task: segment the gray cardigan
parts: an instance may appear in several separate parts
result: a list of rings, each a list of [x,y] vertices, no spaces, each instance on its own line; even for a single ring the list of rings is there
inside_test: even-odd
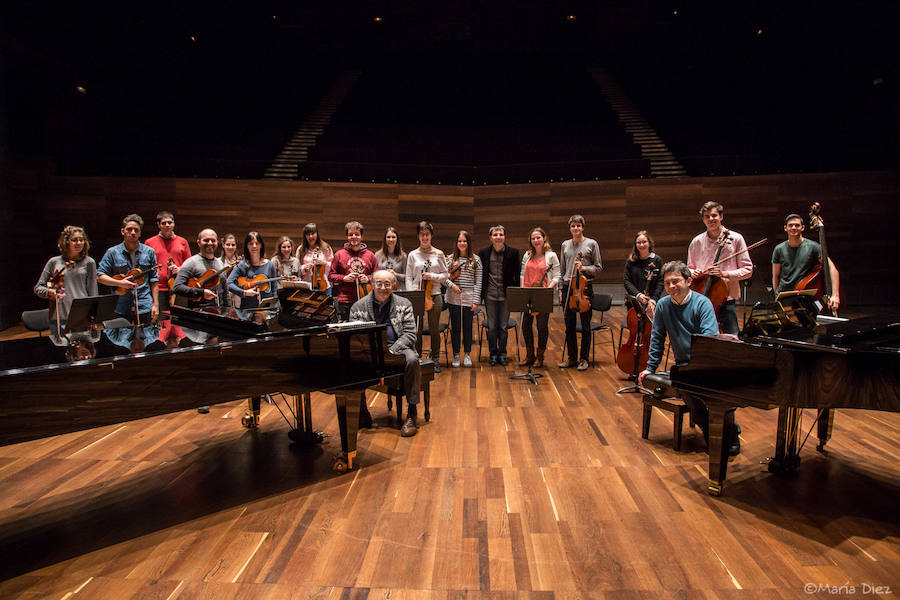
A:
[[[415,349],[417,337],[416,323],[411,302],[407,299],[392,293],[391,298],[391,307],[389,317],[391,324],[398,337],[389,350],[394,354],[398,354],[407,349]],[[374,293],[370,293],[353,304],[350,311],[350,320],[375,321],[374,304]]]

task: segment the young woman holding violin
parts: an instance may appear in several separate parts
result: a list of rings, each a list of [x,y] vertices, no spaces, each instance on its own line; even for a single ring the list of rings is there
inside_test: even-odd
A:
[[[405,290],[405,276],[407,260],[407,254],[403,249],[399,239],[397,229],[389,225],[385,232],[381,248],[375,252],[375,256],[378,262],[379,269],[393,272],[398,283],[398,290]]]
[[[544,287],[555,288],[559,285],[560,271],[560,262],[556,253],[552,251],[548,236],[542,228],[536,227],[531,230],[529,237],[530,249],[525,253],[523,258],[520,278],[522,287]],[[541,369],[544,365],[544,360],[549,334],[549,329],[548,325],[550,313],[542,313],[535,316],[526,311],[522,318],[522,330],[526,348],[526,357],[518,366],[533,366]],[[535,351],[534,334],[531,323],[537,320],[538,340],[537,348]]]
[[[461,340],[464,353],[462,364],[465,367],[473,367],[470,355],[473,338],[472,329],[474,311],[481,302],[482,274],[482,265],[479,257],[473,254],[470,235],[467,231],[463,230],[458,233],[455,248],[448,260],[449,280],[444,284],[448,287],[445,300],[449,307],[451,338],[454,357],[451,366],[460,367]]]
[[[328,278],[331,268],[334,253],[331,246],[320,238],[316,223],[309,223],[304,226],[302,240],[296,252],[296,256],[300,261],[301,280],[309,283],[313,289],[330,292],[331,284]]]
[[[588,369],[591,335],[590,325],[592,312],[590,302],[593,295],[591,281],[602,271],[602,266],[599,246],[595,240],[584,236],[585,219],[577,214],[570,217],[568,223],[571,239],[563,242],[560,253],[561,261],[565,271],[562,277],[561,298],[564,309],[567,359],[559,363],[559,368],[569,368],[575,366],[580,372]],[[581,320],[582,328],[581,351],[579,355],[578,351],[576,317]]]
[[[276,274],[289,280],[298,282],[300,273],[300,260],[294,256],[294,244],[291,238],[287,236],[283,236],[278,239],[276,246],[276,252],[272,259]]]
[[[735,300],[740,297],[740,280],[747,279],[752,275],[753,267],[744,238],[737,232],[725,229],[722,224],[724,217],[724,207],[715,201],[705,202],[699,211],[706,230],[694,238],[689,246],[687,266],[691,269],[692,275],[691,289],[709,297],[714,306],[722,333],[737,334],[739,330]]]
[[[238,248],[236,236],[232,233],[227,233],[219,238],[219,246],[217,252],[217,256],[222,260],[223,264],[228,265],[236,264],[242,260],[242,256],[238,252]],[[228,296],[233,307],[240,307],[240,297],[228,292]],[[223,277],[226,281],[226,290],[227,288],[227,277],[230,273],[230,269],[225,272]]]
[[[37,283],[34,287],[34,291],[37,296],[49,300],[50,322],[59,322],[61,328],[67,317],[73,299],[98,295],[96,262],[88,255],[90,244],[83,227],[69,225],[63,229],[58,239],[57,244],[60,254],[49,259],[45,265]]]
[[[262,299],[274,297],[277,290],[280,277],[276,272],[272,262],[265,258],[265,243],[258,232],[250,231],[245,238],[243,259],[231,272],[227,280],[228,290],[241,298],[241,309],[249,309],[257,307]]]
[[[432,224],[426,221],[421,221],[417,226],[417,235],[419,242],[419,246],[408,254],[405,277],[407,290],[413,290],[420,289],[425,291],[425,311],[429,326],[431,341],[431,357],[435,364],[435,372],[440,372],[439,356],[440,352],[440,317],[443,306],[441,291],[441,284],[449,279],[449,274],[446,257],[442,251],[431,246],[431,242],[434,230]]]

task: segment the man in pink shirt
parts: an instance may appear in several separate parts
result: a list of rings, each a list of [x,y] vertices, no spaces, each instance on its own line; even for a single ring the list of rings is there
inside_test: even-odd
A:
[[[722,333],[738,334],[739,330],[735,300],[740,297],[740,281],[748,278],[752,275],[753,267],[744,238],[737,232],[725,229],[722,225],[724,214],[724,207],[715,201],[705,202],[699,211],[706,230],[694,238],[689,246],[687,266],[691,269],[693,278],[703,275],[719,277],[724,280],[728,287],[728,297],[725,303],[719,310],[717,316]],[[712,265],[721,246],[720,262],[716,267]]]

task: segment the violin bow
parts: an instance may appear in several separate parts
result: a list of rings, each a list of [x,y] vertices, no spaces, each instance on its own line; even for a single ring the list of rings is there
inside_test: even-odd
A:
[[[739,251],[733,253],[713,263],[710,267],[718,266],[719,264],[724,262],[734,257],[749,251],[766,243],[768,238],[763,238],[763,239]]]

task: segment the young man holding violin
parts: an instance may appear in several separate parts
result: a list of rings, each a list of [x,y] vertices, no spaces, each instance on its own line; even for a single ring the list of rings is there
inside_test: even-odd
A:
[[[562,243],[560,254],[561,265],[564,270],[561,280],[560,291],[564,313],[566,346],[566,359],[558,364],[559,368],[568,368],[576,366],[578,371],[588,370],[591,338],[591,330],[590,326],[592,311],[589,304],[584,312],[569,307],[569,300],[574,292],[573,277],[584,277],[586,281],[576,282],[587,298],[588,303],[593,298],[592,281],[602,270],[602,265],[599,246],[595,240],[584,236],[585,221],[582,215],[571,215],[568,222],[571,238]],[[578,352],[576,316],[580,317],[582,328],[581,353]]]
[[[778,244],[773,251],[772,260],[772,275],[773,289],[776,295],[781,292],[796,289],[799,283],[811,273],[816,266],[821,264],[821,247],[817,242],[804,238],[802,234],[804,227],[803,218],[797,214],[789,214],[785,220],[784,229],[787,234],[787,240]],[[828,304],[828,309],[837,310],[840,306],[840,298],[839,294],[840,286],[839,273],[834,264],[829,257],[828,261],[831,277],[833,292]]]
[[[128,291],[120,296],[116,310],[118,314],[129,319],[136,316],[140,323],[156,322],[159,315],[158,286],[158,278],[156,254],[153,249],[139,241],[144,220],[138,214],[130,214],[123,219],[123,226],[121,230],[123,242],[107,250],[97,268],[99,283],[112,288],[119,288]],[[136,284],[132,277],[113,278],[117,275],[125,275],[134,270],[138,272],[146,272]],[[137,299],[137,308],[135,304],[135,288]]]
[[[740,233],[723,228],[724,210],[722,205],[713,201],[704,203],[699,212],[707,231],[696,236],[689,245],[687,266],[690,268],[695,290],[708,278],[712,278],[712,284],[719,280],[725,283],[725,287],[720,286],[725,298],[718,310],[717,317],[722,333],[737,334],[739,330],[735,300],[740,297],[740,280],[747,279],[752,275],[753,265],[747,250],[747,245]]]
[[[328,279],[332,286],[336,310],[341,321],[349,320],[350,310],[353,303],[361,299],[365,294],[361,292],[359,284],[370,284],[370,278],[378,268],[378,262],[375,256],[362,241],[364,230],[362,224],[356,221],[350,221],[345,226],[347,241],[342,249],[335,253],[331,263],[331,270],[328,274]]]
[[[662,277],[667,296],[660,299],[656,306],[651,335],[647,368],[638,375],[638,384],[642,385],[646,376],[656,372],[664,353],[667,336],[677,365],[689,362],[693,335],[717,335],[719,331],[712,303],[708,298],[691,289],[692,278],[690,269],[681,261],[671,261],[662,266]],[[682,392],[681,397],[691,412],[693,422],[701,428],[704,438],[708,443],[708,412],[704,402],[690,394]],[[736,424],[724,442],[729,444],[729,455],[740,453],[739,428]]]
[[[210,228],[205,228],[198,235],[197,242],[199,249],[199,253],[192,256],[183,263],[175,278],[173,291],[177,296],[187,298],[191,307],[209,306],[210,305],[227,306],[229,297],[226,282],[225,265],[221,259],[215,256],[218,246],[218,237],[215,231]],[[211,275],[204,283],[203,278],[209,273],[217,273],[217,275]],[[199,287],[190,285],[191,280],[200,283]]]

